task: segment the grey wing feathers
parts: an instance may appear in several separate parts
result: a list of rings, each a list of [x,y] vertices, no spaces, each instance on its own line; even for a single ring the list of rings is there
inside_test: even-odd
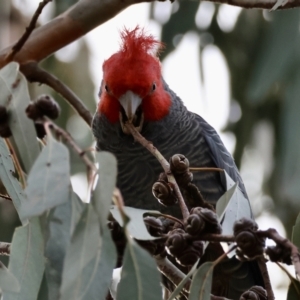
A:
[[[202,133],[210,149],[212,154],[212,158],[217,167],[225,170],[232,179],[239,184],[239,188],[248,200],[248,196],[246,190],[241,177],[238,170],[233,158],[227,150],[224,145],[219,136],[213,127],[208,124],[203,118],[197,115],[196,119],[201,123]]]

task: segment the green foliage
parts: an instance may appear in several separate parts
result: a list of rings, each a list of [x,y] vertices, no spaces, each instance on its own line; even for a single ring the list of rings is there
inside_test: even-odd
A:
[[[0,173],[0,178],[8,193],[12,199],[14,206],[20,215],[22,214],[21,209],[21,204],[26,203],[27,199],[25,192],[22,188],[20,183],[16,177],[16,172],[11,156],[7,147],[4,141],[4,139],[0,138],[0,154],[1,152],[0,160],[1,164]]]
[[[160,276],[153,258],[145,250],[140,247],[129,237],[127,247],[124,256],[123,266],[122,271],[121,280],[118,287],[117,294],[117,300],[125,300],[129,299],[144,300],[156,300],[162,298],[162,290],[160,284]]]
[[[16,278],[20,286],[18,293],[14,292],[3,292],[3,300],[25,300],[36,299],[38,294],[45,266],[44,249],[44,238],[42,234],[39,218],[36,217],[31,219],[27,225],[17,228],[15,231],[12,242],[12,246],[8,269]]]
[[[33,165],[32,169],[28,176],[28,184],[25,190],[28,200],[26,203],[22,203],[22,215],[20,215],[21,220],[23,220],[35,216],[40,215],[47,210],[53,207],[66,202],[69,198],[70,179],[69,154],[67,148],[62,144],[57,142],[50,134],[47,139],[47,145],[45,146]]]
[[[295,280],[291,280],[293,281],[291,282],[288,289],[287,300],[295,300],[299,299],[300,295],[300,285],[299,281]]]
[[[24,112],[30,101],[29,95],[27,87],[27,82],[24,76],[19,71],[18,73],[19,68],[18,64],[13,62],[5,66],[0,73],[0,90],[1,88],[0,104],[6,107],[10,116],[9,121],[9,126],[13,136],[13,139],[17,147],[21,161],[24,165],[24,170],[28,173],[39,152],[38,142],[35,137],[35,129],[32,120],[28,119]]]
[[[212,262],[208,262],[204,264],[197,270],[197,271],[193,277],[193,281],[192,282],[190,291],[189,300],[210,300],[210,294],[212,282],[213,268],[214,266]]]
[[[126,223],[126,227],[131,236],[137,239],[142,240],[152,240],[156,239],[156,238],[150,235],[147,229],[143,220],[144,215],[150,211],[140,209],[136,209],[131,207],[124,207],[124,211],[126,215],[127,215],[129,219],[127,225]],[[123,227],[124,225],[124,221],[122,218],[120,211],[119,211],[116,206],[112,207],[110,211],[115,220]],[[160,214],[160,213],[156,211],[152,211],[155,212],[153,213]]]

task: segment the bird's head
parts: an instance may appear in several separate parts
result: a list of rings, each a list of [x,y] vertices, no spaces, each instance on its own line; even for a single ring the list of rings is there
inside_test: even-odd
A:
[[[164,90],[160,63],[157,56],[158,52],[162,47],[162,44],[150,35],[146,35],[144,31],[137,27],[130,31],[126,29],[121,33],[122,42],[120,50],[104,62],[103,67],[103,80],[100,89],[100,101],[98,107],[98,113],[104,114],[111,123],[115,123],[120,122],[123,132],[127,134],[129,133],[124,125],[127,121],[131,122],[140,132],[144,123],[145,122],[162,120],[169,112],[171,104],[171,99],[169,93]]]

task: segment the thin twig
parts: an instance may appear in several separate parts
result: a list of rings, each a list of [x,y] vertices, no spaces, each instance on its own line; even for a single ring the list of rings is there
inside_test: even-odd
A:
[[[22,188],[25,189],[26,185],[26,180],[25,180],[22,168],[15,151],[10,140],[9,139],[5,139],[5,142],[11,154],[11,157],[13,161],[15,167],[19,177]]]
[[[213,2],[218,3],[227,4],[244,8],[249,9],[255,9],[253,8],[262,9],[268,9],[272,10],[278,1],[279,0],[256,0],[258,1],[250,0],[208,0],[209,2]],[[299,0],[289,0],[287,1],[286,1],[285,5],[281,5],[276,9],[286,9],[298,7],[300,6]]]
[[[90,128],[92,121],[92,114],[87,108],[78,96],[67,86],[57,78],[55,76],[40,68],[36,62],[30,62],[20,67],[22,72],[30,82],[37,82],[45,84],[49,86],[58,93],[72,106],[88,125]]]
[[[6,55],[5,60],[7,63],[12,61],[17,52],[19,52],[22,48],[35,28],[38,18],[41,13],[43,9],[48,3],[52,1],[53,0],[43,0],[43,1],[39,3],[39,5],[34,14],[32,18],[28,27],[27,26],[24,33],[15,45],[12,47],[10,52],[8,52],[7,57]]]
[[[9,256],[10,254],[11,249],[11,245],[10,243],[0,242],[0,255],[5,255]]]
[[[132,135],[136,141],[137,141],[149,151],[149,152],[155,156],[160,163],[164,170],[168,178],[168,182],[172,184],[175,193],[178,199],[178,202],[183,216],[183,220],[187,219],[189,215],[189,212],[186,205],[179,188],[177,183],[170,169],[170,165],[166,159],[164,157],[152,143],[144,138],[136,129],[132,123],[127,122],[125,125]]]
[[[272,287],[270,279],[269,274],[264,257],[261,257],[256,260],[258,264],[258,266],[262,275],[265,287],[267,294],[267,299],[270,300],[274,300],[275,298]]]
[[[268,230],[262,231],[264,230],[257,231],[257,234],[261,236],[266,237],[273,240],[276,244],[280,245],[285,248],[290,250],[291,252],[291,260],[294,266],[296,274],[296,276],[300,276],[300,267],[299,252],[297,247],[290,241],[288,239],[281,236],[279,234],[274,228],[269,228]]]
[[[186,274],[185,274],[180,270],[172,263],[165,257],[164,257],[159,256],[155,257],[158,268],[162,274],[163,274],[176,286],[178,286],[183,279],[185,278]],[[190,285],[191,285],[191,281],[192,280],[188,279],[183,288],[184,292],[189,293]]]
[[[0,198],[2,198],[6,200],[12,201],[12,198],[11,197],[6,195],[0,194]]]
[[[189,171],[194,172],[198,171],[211,172],[224,172],[224,170],[220,168],[206,168],[202,167],[204,168],[200,167],[189,167]]]
[[[160,216],[164,218],[169,219],[177,223],[181,224],[182,227],[184,227],[184,223],[182,221],[175,217],[170,215],[160,213],[150,212],[148,213],[147,214],[155,216]]]
[[[46,131],[49,130],[48,128],[52,129],[57,135],[63,137],[65,140],[75,151],[82,159],[85,163],[89,169],[94,170],[95,173],[97,171],[94,165],[86,155],[86,154],[75,142],[72,137],[69,133],[58,126],[50,120],[44,117],[42,120],[43,123]]]
[[[193,240],[199,240],[210,242],[224,242],[231,243],[235,242],[235,238],[233,235],[229,235],[213,234],[207,234],[200,236],[193,236],[186,234],[188,236]]]

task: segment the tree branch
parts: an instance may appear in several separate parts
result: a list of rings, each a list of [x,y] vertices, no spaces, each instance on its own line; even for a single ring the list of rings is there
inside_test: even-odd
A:
[[[37,82],[41,83],[46,84],[61,95],[62,95],[65,100],[74,108],[87,124],[91,127],[92,119],[92,115],[91,113],[77,95],[67,86],[57,78],[55,76],[40,68],[36,62],[30,62],[20,67],[22,72],[30,82]]]
[[[25,43],[28,39],[33,30],[35,29],[38,18],[41,13],[43,9],[48,3],[52,1],[53,0],[43,0],[43,1],[39,3],[39,5],[32,18],[28,27],[26,27],[26,29],[24,33],[20,39],[18,41],[11,49],[11,50],[7,55],[5,59],[6,63],[8,63],[12,61],[17,52],[19,52]]]
[[[31,61],[38,62],[60,49],[81,37],[96,27],[104,23],[115,16],[126,8],[134,4],[145,2],[154,2],[154,0],[81,0],[65,12],[46,24],[34,30],[26,42],[21,51],[14,56],[15,61],[22,65]],[[228,4],[245,8],[272,9],[278,0],[208,0],[211,2]],[[13,46],[9,46],[0,52],[0,69],[7,63],[5,59]],[[285,9],[289,8],[300,7],[300,0],[288,0],[284,6],[277,7],[280,9]]]
[[[269,10],[273,9],[276,4],[277,4],[278,0],[208,0],[206,1],[210,2],[233,5],[233,6],[237,6],[248,9],[255,9],[253,8],[260,9],[269,9]],[[283,6],[279,6],[279,7],[275,9],[287,9],[291,8],[300,7],[300,1],[298,0],[287,0],[285,4]]]
[[[35,61],[38,62],[60,49],[81,37],[96,27],[102,24],[115,16],[126,8],[133,4],[143,2],[139,0],[80,0],[65,12],[46,24],[34,30],[23,47],[21,51],[14,56],[14,61],[15,61],[22,65],[31,61]],[[11,49],[11,45],[0,52],[0,69],[7,63],[5,59]]]
[[[11,197],[6,195],[0,194],[0,198],[10,201],[12,201],[12,198]]]

